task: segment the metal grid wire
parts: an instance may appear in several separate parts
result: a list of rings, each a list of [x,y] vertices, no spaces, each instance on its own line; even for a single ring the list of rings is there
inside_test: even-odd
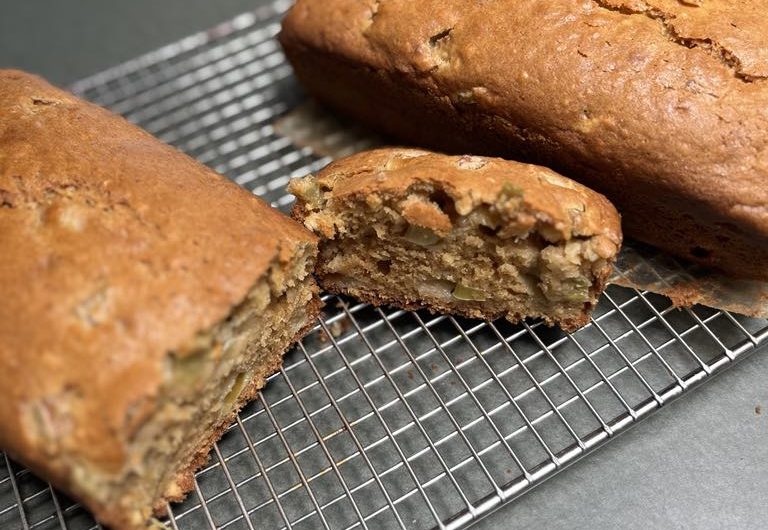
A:
[[[370,307],[341,298],[325,297],[326,310],[311,334],[286,356],[285,364],[214,448],[209,464],[198,473],[195,488],[187,500],[169,510],[169,523],[174,529],[333,528],[460,528],[516,497],[756,347],[768,337],[768,323],[702,307],[677,310],[662,296],[611,286],[603,298],[590,324],[571,336],[535,323],[482,322]],[[280,1],[79,83],[74,91],[122,114],[285,210],[291,200],[283,191],[289,178],[319,169],[329,161],[297,148],[273,129],[273,122],[304,100],[274,37],[288,2]],[[98,527],[84,510],[2,454],[0,461],[0,529],[89,529]]]

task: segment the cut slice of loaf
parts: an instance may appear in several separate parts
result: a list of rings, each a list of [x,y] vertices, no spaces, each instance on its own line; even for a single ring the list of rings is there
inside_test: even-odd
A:
[[[359,154],[334,163],[316,175],[292,181],[288,189],[298,197],[293,216],[322,238],[316,272],[321,285],[330,292],[348,294],[375,304],[389,304],[410,309],[425,307],[435,311],[491,320],[502,317],[514,322],[526,317],[536,317],[571,331],[585,324],[605,285],[621,243],[620,218],[613,206],[601,195],[542,167],[490,158],[449,156],[408,149],[382,149]]]
[[[118,117],[22,72],[0,70],[0,331],[0,448],[47,480],[80,500],[103,524],[115,530],[145,529],[153,514],[192,489],[192,475],[238,410],[280,365],[283,353],[313,322],[320,304],[312,274],[318,247],[314,235],[241,188]]]

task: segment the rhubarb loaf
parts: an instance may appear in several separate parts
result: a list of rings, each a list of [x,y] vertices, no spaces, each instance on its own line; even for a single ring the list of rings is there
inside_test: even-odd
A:
[[[316,271],[320,284],[330,292],[347,294],[377,305],[385,303],[409,309],[425,307],[433,311],[491,320],[503,317],[515,322],[525,317],[537,317],[570,331],[586,324],[608,277],[622,240],[619,215],[606,198],[543,167],[490,158],[444,155],[409,149],[387,148],[361,153],[334,163],[316,175],[292,181],[288,189],[298,197],[293,216],[320,237],[320,252]]]
[[[116,530],[144,529],[156,511],[163,511],[168,500],[179,500],[192,486],[192,472],[205,462],[207,452],[241,407],[280,365],[283,352],[311,325],[320,304],[311,274],[317,250],[316,237],[246,191],[117,116],[66,93],[27,73],[0,70],[0,383],[0,449],[81,501],[102,523]]]
[[[675,0],[520,0],[516,1],[412,0],[298,0],[284,22],[280,40],[304,87],[321,101],[401,140],[450,152],[500,155],[547,165],[605,194],[621,210],[626,234],[683,258],[739,276],[768,279],[768,45],[768,6],[763,2],[740,0],[679,1]]]

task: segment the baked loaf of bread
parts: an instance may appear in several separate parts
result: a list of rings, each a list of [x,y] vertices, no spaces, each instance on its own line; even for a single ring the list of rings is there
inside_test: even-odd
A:
[[[281,364],[282,352],[309,327],[320,306],[311,272],[317,250],[316,237],[241,188],[118,117],[55,88],[40,79],[21,72],[0,70],[0,389],[0,448],[78,499],[104,524],[116,530],[144,529],[155,511],[164,509],[168,500],[179,500],[192,486],[192,472],[204,463],[208,449],[233,419],[234,414]]]
[[[440,155],[416,150],[387,148],[361,153],[333,163],[317,175],[291,181],[288,189],[298,197],[293,216],[321,237],[316,273],[322,286],[330,292],[348,294],[377,305],[384,303],[410,309],[426,307],[434,311],[490,320],[505,317],[514,323],[525,317],[538,317],[571,331],[585,324],[605,285],[621,243],[620,218],[613,206],[602,196],[547,169],[537,166],[481,157]]]
[[[280,39],[303,85],[322,102],[402,140],[451,152],[500,155],[547,165],[605,194],[621,210],[626,234],[676,255],[739,276],[768,279],[768,33],[767,4],[744,0],[679,1],[675,0],[530,0],[502,1],[428,0],[299,0],[285,20]]]

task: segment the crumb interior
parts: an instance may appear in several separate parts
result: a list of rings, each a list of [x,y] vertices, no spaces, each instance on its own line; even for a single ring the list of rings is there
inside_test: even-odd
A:
[[[309,224],[333,224],[336,237],[323,242],[317,273],[327,287],[366,299],[408,307],[426,306],[441,312],[452,312],[476,318],[507,318],[515,322],[524,317],[540,317],[551,323],[582,319],[596,301],[600,287],[595,280],[608,263],[593,249],[593,239],[576,237],[565,241],[546,223],[532,222],[533,214],[524,211],[522,201],[517,201],[518,209],[505,200],[503,205],[481,204],[465,215],[458,215],[454,202],[443,191],[429,187],[409,190],[408,197],[352,198],[330,207],[320,207],[308,216]],[[445,233],[409,222],[403,212],[405,203],[409,208],[421,201],[429,208],[437,208],[450,219],[450,230]]]
[[[312,307],[316,289],[310,270],[314,264],[311,248],[308,244],[296,256],[286,269],[276,263],[252,288],[244,301],[232,311],[228,318],[210,329],[197,335],[184,351],[170,352],[165,358],[165,382],[154,405],[144,416],[138,408],[130,444],[129,461],[123,477],[105,482],[98,481],[98,475],[91,475],[89,482],[96,497],[110,499],[109,504],[120,506],[138,528],[152,517],[151,505],[156,509],[164,506],[164,498],[180,498],[185,492],[178,480],[194,463],[200,452],[215,440],[214,433],[231,421],[233,415],[280,365],[285,348],[308,324],[308,307]]]

